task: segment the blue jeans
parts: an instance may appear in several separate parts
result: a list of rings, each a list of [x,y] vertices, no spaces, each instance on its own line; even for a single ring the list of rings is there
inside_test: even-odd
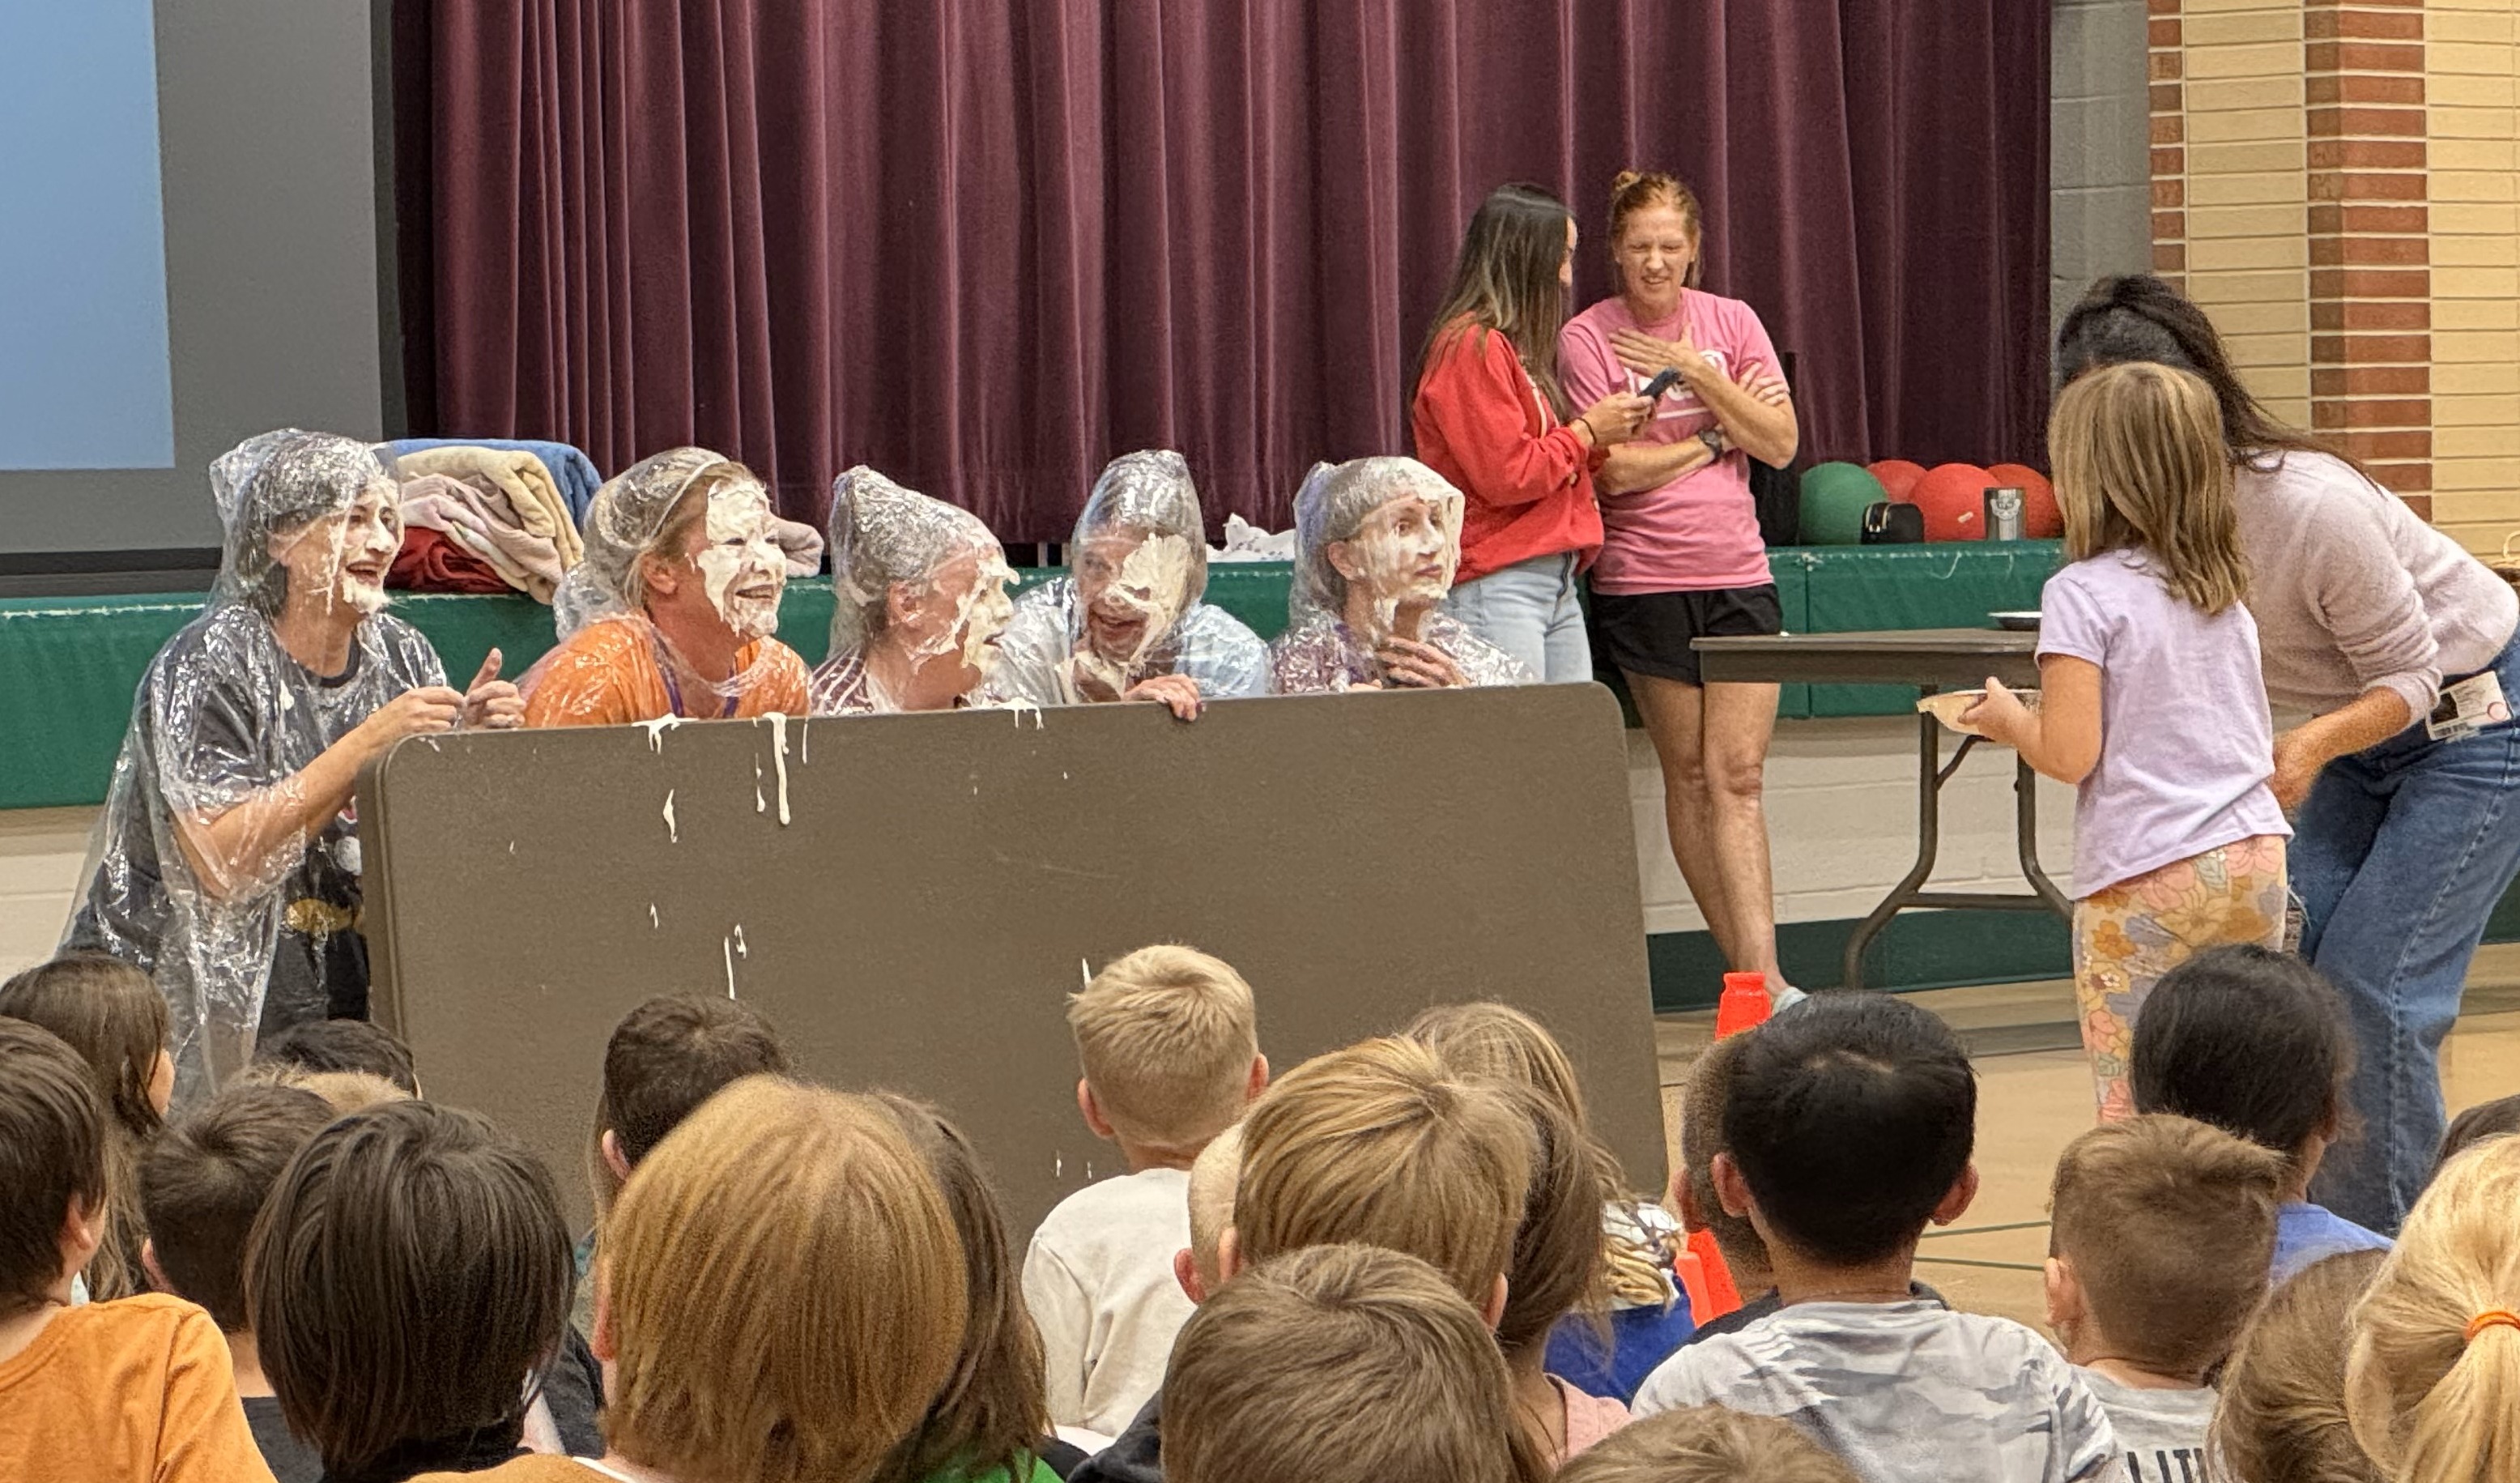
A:
[[[1582,683],[1594,679],[1591,649],[1578,597],[1577,558],[1570,553],[1531,559],[1456,586],[1446,600],[1445,609],[1482,638],[1519,659],[1537,678],[1550,683]]]
[[[2460,742],[2433,742],[2420,722],[2394,738],[2326,765],[2300,810],[2289,856],[2290,876],[2305,910],[2302,953],[2337,985],[2344,999],[2358,1049],[2349,1101],[2362,1126],[2328,1150],[2311,1196],[2344,1218],[2382,1233],[2394,1233],[2428,1178],[2447,1123],[2439,1074],[2439,1050],[2458,1011],[2466,971],[2490,915],[2520,870],[2520,723],[2504,723]],[[2506,693],[2520,697],[2520,640],[2513,641],[2492,665]]]

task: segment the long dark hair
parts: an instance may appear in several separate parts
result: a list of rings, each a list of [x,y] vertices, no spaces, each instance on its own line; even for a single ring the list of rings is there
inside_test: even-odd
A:
[[[1473,330],[1503,334],[1515,348],[1519,360],[1561,420],[1573,415],[1557,374],[1556,337],[1567,316],[1567,294],[1558,275],[1567,253],[1568,207],[1553,195],[1537,185],[1517,183],[1500,186],[1485,199],[1468,225],[1451,284],[1431,325],[1420,358],[1420,379],[1451,338]]]
[[[2060,387],[2096,367],[2135,361],[2154,362],[2189,371],[2206,381],[2220,406],[2226,442],[2233,462],[2265,470],[2287,452],[2319,453],[2342,459],[2369,477],[2359,462],[2339,449],[2274,417],[2243,386],[2211,321],[2202,310],[2156,275],[2139,274],[2099,278],[2066,316],[2057,332],[2056,372]]]

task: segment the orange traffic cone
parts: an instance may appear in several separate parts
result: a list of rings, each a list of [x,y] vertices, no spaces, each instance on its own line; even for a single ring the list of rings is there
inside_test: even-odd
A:
[[[1765,1022],[1771,1016],[1773,1006],[1764,972],[1726,972],[1716,1021],[1716,1038],[1723,1039]]]

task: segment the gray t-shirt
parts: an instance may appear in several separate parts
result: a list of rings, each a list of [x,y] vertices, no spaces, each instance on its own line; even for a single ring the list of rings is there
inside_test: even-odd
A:
[[[2125,1460],[2129,1483],[2203,1483],[2207,1479],[2206,1440],[2217,1398],[2212,1388],[2131,1388],[2096,1371],[2076,1366],[2075,1371],[2109,1417]]]
[[[1682,1348],[1647,1377],[1632,1404],[1638,1416],[1702,1404],[1783,1418],[1845,1461],[1867,1483],[2071,1483],[2120,1477],[2117,1440],[2099,1404],[2054,1348],[2029,1328],[2008,1320],[1951,1311],[1938,1302],[1914,1300],[1893,1304],[1799,1303],[1739,1331]]]

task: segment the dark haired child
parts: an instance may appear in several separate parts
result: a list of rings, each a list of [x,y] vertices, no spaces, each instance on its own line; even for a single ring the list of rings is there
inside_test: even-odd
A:
[[[70,1286],[101,1241],[106,1221],[108,1115],[82,1057],[54,1034],[14,1018],[0,1018],[0,1475],[17,1483],[248,1483],[269,1478],[240,1407],[225,1349],[211,1317],[184,1300],[156,1293],[72,1307]]]
[[[257,1042],[254,1062],[292,1065],[310,1073],[362,1072],[382,1078],[410,1097],[422,1095],[410,1048],[399,1037],[366,1019],[324,1018],[301,1021]]]
[[[2452,1120],[2443,1138],[2434,1168],[2434,1174],[2454,1155],[2475,1144],[2491,1138],[2520,1133],[2520,1094],[2493,1100],[2464,1109]]]
[[[2277,1152],[2289,1161],[2272,1264],[2272,1281],[2277,1284],[2324,1255],[2389,1246],[2387,1237],[2339,1217],[2307,1197],[2323,1156],[2343,1131],[2355,1051],[2340,999],[2324,978],[2300,957],[2252,946],[2230,946],[2199,954],[2162,977],[2135,1029],[2130,1081],[2138,1112],[2170,1112],[2206,1122]]]
[[[1915,1247],[1926,1227],[1958,1219],[1977,1191],[1972,1151],[1977,1089],[1964,1048],[1933,1014],[1889,995],[1827,993],[1751,1032],[1739,1055],[1724,1118],[1725,1149],[1713,1158],[1713,1181],[1725,1209],[1747,1216],[1768,1247],[1781,1311],[1744,1328],[1684,1347],[1647,1378],[1634,1402],[1639,1416],[1706,1404],[1784,1418],[1843,1459],[1869,1483],[1940,1483],[1953,1477],[2079,1481],[2102,1476],[2116,1463],[2117,1440],[2096,1401],[2058,1353],[2029,1328],[2003,1319],[1956,1312],[1912,1292]]]

